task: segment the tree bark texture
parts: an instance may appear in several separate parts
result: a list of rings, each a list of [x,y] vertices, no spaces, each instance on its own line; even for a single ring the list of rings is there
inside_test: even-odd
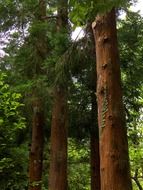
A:
[[[39,92],[39,86],[37,86],[32,89],[33,98],[32,96],[32,107],[33,111],[32,116],[32,139],[30,152],[29,159],[29,185],[28,189],[31,190],[41,190],[42,180],[42,173],[43,153],[43,148],[44,140],[43,129],[45,121],[44,112],[44,106],[43,101],[41,96],[42,96],[41,92]],[[39,76],[43,74],[43,71],[42,66],[43,62],[47,56],[46,32],[46,31],[41,29],[40,33],[38,33],[34,36],[36,40],[36,42],[34,41],[32,45],[33,45],[33,49],[36,53],[36,60],[33,64],[33,67],[36,68],[35,71],[34,76],[32,76],[32,79],[36,79],[37,80]],[[37,12],[35,14],[35,20],[41,24],[46,21],[42,20],[43,16],[46,16],[46,4],[45,0],[39,0],[39,8]],[[34,56],[33,59],[35,60]]]
[[[33,104],[33,112],[32,129],[32,140],[30,154],[29,171],[29,190],[41,190],[42,178],[42,171],[43,153],[43,134],[44,118],[44,114],[42,110],[41,112],[41,103],[39,100],[35,100]]]
[[[56,84],[55,88],[54,89],[54,99],[52,115],[51,136],[51,153],[49,179],[49,190],[67,190],[67,85],[65,84]],[[68,1],[66,0],[59,0],[58,3],[58,7],[57,28],[57,33],[62,33],[67,34],[68,22],[68,11],[67,7]],[[59,49],[61,50],[61,54],[58,56],[62,56],[62,54],[67,50],[63,48],[63,47],[59,45]]]
[[[116,22],[115,9],[113,9],[104,15],[98,15],[95,22],[92,25],[93,30],[95,38],[96,47],[97,79],[97,88],[98,110],[98,123],[100,130],[100,164],[101,186],[101,190],[130,190],[132,189],[129,164],[128,147],[126,127],[125,117],[122,98],[121,85],[120,73],[119,56],[117,45],[117,39]]]
[[[51,138],[51,156],[50,165],[49,184],[49,189],[52,190],[67,190],[67,100],[64,92],[60,89],[56,89],[55,95],[55,99],[53,107],[52,118]]]

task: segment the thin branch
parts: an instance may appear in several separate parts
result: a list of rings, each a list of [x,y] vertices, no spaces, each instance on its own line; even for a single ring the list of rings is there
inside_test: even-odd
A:
[[[138,179],[138,169],[136,169],[135,172],[134,176],[132,178],[135,182],[139,190],[143,190],[143,189]]]
[[[59,17],[57,15],[53,15],[51,16],[44,16],[40,18],[43,20],[56,19]]]

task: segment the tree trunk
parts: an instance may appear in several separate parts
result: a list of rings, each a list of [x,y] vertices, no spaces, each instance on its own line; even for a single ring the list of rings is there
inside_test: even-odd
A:
[[[51,138],[51,155],[50,166],[49,185],[49,189],[52,190],[67,190],[67,100],[64,91],[60,89],[56,89],[54,98],[55,98],[54,104],[53,106],[52,119]]]
[[[43,129],[45,121],[44,112],[44,106],[43,101],[41,97],[42,95],[40,91],[39,93],[39,86],[33,88],[32,91],[34,91],[33,95],[32,110],[33,108],[32,119],[32,140],[29,158],[29,186],[28,190],[41,190],[42,180],[42,173],[43,153],[43,148],[44,140]],[[46,34],[45,30],[41,30],[40,33],[35,34],[36,43],[35,40],[32,45],[33,45],[33,51],[37,52],[36,53],[37,59],[38,60],[33,63],[34,68],[36,64],[36,67],[34,75],[32,78],[37,80],[39,76],[43,73],[42,64],[45,59],[46,59],[47,53]],[[43,24],[44,20],[43,19],[46,15],[46,4],[45,0],[39,0],[39,8],[37,12],[35,14],[35,19],[40,23],[38,24]],[[33,59],[35,59],[34,56]]]
[[[122,99],[121,85],[120,72],[119,58],[117,44],[117,38],[115,9],[113,9],[109,12],[104,15],[98,15],[95,22],[92,25],[96,43],[97,74],[97,88],[98,110],[98,122],[100,129],[100,164],[101,186],[101,190],[130,190],[132,189],[129,164],[128,147],[126,127],[125,117]]]
[[[44,114],[42,110],[41,109],[41,103],[38,99],[34,101],[33,106],[33,113],[32,130],[32,140],[30,154],[29,172],[29,190],[41,190],[42,171],[43,153],[43,132],[44,118]]]
[[[67,190],[67,88],[66,84],[56,84],[55,88],[54,89],[54,101],[52,115],[51,137],[51,153],[49,179],[49,189],[52,190]],[[58,9],[57,28],[57,32],[67,34],[68,22],[68,14],[67,5],[68,1],[66,0],[59,0],[58,3]],[[63,56],[62,55],[66,50],[67,49],[63,48],[63,43],[62,41],[61,48],[59,44],[59,50],[61,50],[61,52],[59,56]]]

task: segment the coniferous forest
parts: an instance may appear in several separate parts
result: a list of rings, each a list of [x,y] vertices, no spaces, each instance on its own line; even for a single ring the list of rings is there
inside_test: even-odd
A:
[[[134,0],[63,0],[0,0],[0,190],[143,190],[143,19],[139,12],[133,12],[130,7],[138,1]],[[77,35],[73,39],[73,32]],[[76,31],[80,28],[80,32]]]

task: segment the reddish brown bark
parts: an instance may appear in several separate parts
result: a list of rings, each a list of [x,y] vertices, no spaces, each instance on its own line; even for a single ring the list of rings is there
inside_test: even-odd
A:
[[[42,171],[43,153],[43,134],[44,116],[43,112],[41,109],[41,103],[38,99],[34,101],[33,106],[33,113],[32,130],[32,140],[30,154],[29,171],[29,190],[41,190]]]
[[[42,173],[43,153],[43,140],[44,142],[43,129],[45,120],[44,115],[44,109],[43,100],[41,100],[41,96],[42,96],[39,91],[39,86],[38,86],[32,90],[33,92],[33,98],[32,107],[33,111],[32,116],[32,139],[30,152],[29,159],[29,185],[28,189],[31,190],[41,190],[42,180]],[[34,37],[37,39],[33,42],[32,39],[31,40],[33,47],[33,51],[35,51],[37,57],[37,61],[35,61],[33,66],[35,69],[34,77],[33,75],[32,78],[36,78],[36,79],[43,73],[42,64],[45,59],[47,55],[47,54],[46,33],[44,29],[40,31],[40,33],[37,32]],[[42,22],[46,22],[41,18],[46,15],[46,4],[45,0],[39,0],[39,8],[36,12],[35,19],[40,24],[42,24]],[[32,58],[35,59],[35,57]]]
[[[56,89],[55,94],[55,99],[53,107],[52,118],[51,138],[51,156],[50,165],[49,184],[49,189],[52,190],[67,190],[67,100],[64,91],[60,89]]]
[[[101,190],[130,190],[132,189],[129,164],[128,147],[126,128],[125,117],[122,99],[120,72],[119,57],[117,45],[117,36],[115,15],[115,11],[113,8],[110,12],[103,15],[97,15],[96,21],[93,25],[93,29],[95,37],[96,45],[97,72],[97,87],[98,109],[98,122],[100,129],[100,162],[101,186]]]
[[[51,153],[49,179],[49,189],[52,190],[67,190],[67,88],[66,84],[56,84],[55,88],[54,89],[54,99],[52,115],[51,136]],[[62,33],[67,34],[68,22],[68,16],[67,5],[68,1],[66,0],[59,0],[58,3],[58,7],[57,28],[57,33]],[[64,45],[59,46],[59,50],[61,50],[61,54],[58,56],[62,56],[62,54],[67,50],[62,46]]]

